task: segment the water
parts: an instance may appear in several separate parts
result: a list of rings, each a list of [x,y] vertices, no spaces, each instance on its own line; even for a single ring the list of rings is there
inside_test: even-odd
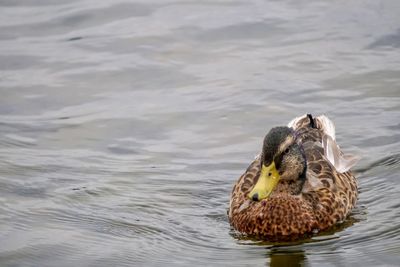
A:
[[[0,2],[0,266],[316,266],[398,266],[400,255],[400,3],[396,1],[144,1],[12,1]],[[263,136],[273,126],[286,124],[291,118],[305,113],[326,114],[337,124],[337,140],[345,152],[361,155],[362,159],[355,169],[360,185],[360,195],[357,207],[346,222],[335,230],[305,241],[287,244],[274,244],[240,238],[230,228],[226,213],[232,186],[260,149]]]

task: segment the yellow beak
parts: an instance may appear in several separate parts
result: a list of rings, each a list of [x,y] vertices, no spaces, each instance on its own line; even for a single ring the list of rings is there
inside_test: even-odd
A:
[[[279,172],[276,169],[274,161],[268,166],[262,165],[260,176],[257,182],[254,187],[251,191],[248,196],[251,199],[255,201],[259,201],[268,197],[276,186],[277,185],[280,178]]]

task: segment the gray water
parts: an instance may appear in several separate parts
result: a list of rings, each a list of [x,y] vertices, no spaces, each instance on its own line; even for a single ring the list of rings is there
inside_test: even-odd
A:
[[[160,1],[87,0],[79,1],[9,1],[0,1],[0,266],[355,266],[399,266],[400,255],[400,2],[396,0],[344,1]],[[289,120],[307,112],[328,115],[336,124],[338,142],[345,151],[362,157],[355,170],[361,188],[358,205],[346,222],[334,230],[301,242],[281,244],[241,238],[230,228],[226,213],[233,184],[260,150],[263,137],[271,127],[286,124]]]

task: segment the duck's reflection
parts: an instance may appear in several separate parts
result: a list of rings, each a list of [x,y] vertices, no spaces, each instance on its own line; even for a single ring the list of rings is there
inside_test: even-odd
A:
[[[268,253],[269,257],[269,266],[272,267],[295,267],[306,266],[306,257],[304,251],[300,250],[288,250],[276,249],[272,248]]]

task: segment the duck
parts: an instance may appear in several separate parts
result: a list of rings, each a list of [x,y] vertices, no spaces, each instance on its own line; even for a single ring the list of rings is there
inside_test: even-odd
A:
[[[314,116],[310,114],[305,114],[290,121],[287,126],[272,127],[263,140],[261,151],[233,186],[228,211],[229,222],[236,232],[246,235],[274,241],[282,241],[293,240],[311,236],[328,229],[343,222],[355,206],[358,198],[358,181],[350,169],[357,163],[359,157],[344,154],[336,142],[335,133],[335,127],[332,121],[325,115]]]

